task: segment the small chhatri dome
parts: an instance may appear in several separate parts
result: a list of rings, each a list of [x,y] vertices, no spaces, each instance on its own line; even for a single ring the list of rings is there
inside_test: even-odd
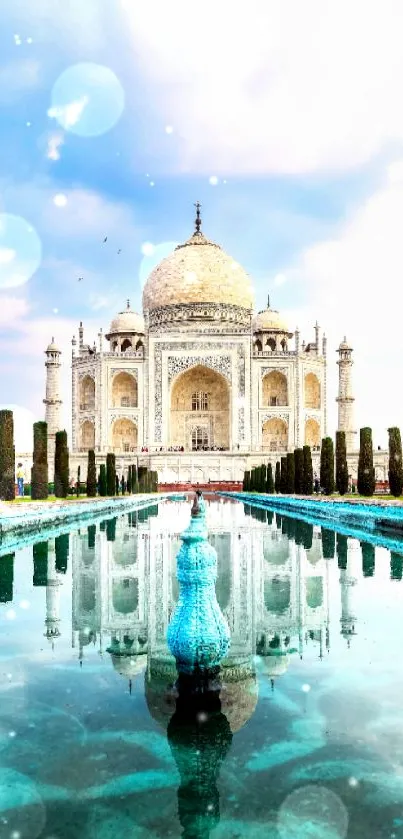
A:
[[[126,309],[119,313],[112,321],[109,330],[109,335],[106,336],[107,340],[111,334],[116,334],[129,333],[140,334],[144,334],[144,320],[142,316],[131,309],[129,300],[127,300]]]
[[[340,344],[339,346],[339,350],[352,350],[352,348],[347,341],[346,336],[344,336],[343,340]]]
[[[254,304],[251,280],[242,267],[217,244],[206,238],[201,231],[200,203],[196,203],[195,231],[189,239],[180,245],[153,270],[148,278],[143,291],[143,311],[150,311],[169,306],[188,304],[225,304],[239,307],[245,310],[252,310]]]
[[[60,349],[58,347],[55,343],[55,341],[54,337],[52,337],[51,342],[48,346],[45,352],[47,353],[50,352],[56,352],[60,353]]]
[[[253,320],[253,332],[268,331],[272,331],[276,332],[287,333],[290,338],[294,334],[289,332],[288,326],[284,319],[280,315],[278,311],[270,308],[270,298],[268,298],[268,305],[266,309],[259,312]]]

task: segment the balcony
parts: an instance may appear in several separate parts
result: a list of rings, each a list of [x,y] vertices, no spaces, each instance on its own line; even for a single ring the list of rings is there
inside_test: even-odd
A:
[[[80,411],[90,411],[95,409],[95,400],[91,400],[93,401],[89,401],[80,403]]]

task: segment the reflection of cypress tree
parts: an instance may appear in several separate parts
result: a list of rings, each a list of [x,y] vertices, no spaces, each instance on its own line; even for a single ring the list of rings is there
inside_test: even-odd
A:
[[[210,833],[219,823],[220,816],[219,797],[217,782],[221,765],[227,754],[232,742],[232,735],[228,721],[222,712],[218,691],[208,690],[202,691],[193,678],[180,676],[177,683],[179,695],[176,701],[176,710],[169,723],[167,732],[169,744],[180,775],[181,781],[178,791],[178,816],[183,829],[182,836],[188,839],[208,839]]]
[[[129,527],[135,528],[137,525],[137,516],[135,512],[132,512],[128,513],[128,523]]]
[[[288,524],[289,520],[285,515],[282,519],[281,526],[281,530],[283,535],[287,536],[288,534]]]
[[[390,576],[391,580],[401,580],[403,575],[403,557],[395,552],[390,552]]]
[[[150,517],[154,517],[158,516],[158,504],[153,504],[148,508],[149,510],[149,515]]]
[[[272,525],[273,521],[273,511],[267,510],[266,513],[266,519],[269,526]]]
[[[61,534],[55,538],[55,560],[56,570],[61,573],[65,574],[67,570],[68,563],[69,549],[69,533],[65,534]]]
[[[304,522],[300,520],[295,520],[295,532],[294,536],[296,545],[303,545],[304,527]]]
[[[7,603],[13,601],[13,591],[14,569],[14,561],[15,553],[10,554],[0,558],[0,603]]]
[[[334,558],[335,554],[335,532],[327,529],[321,526],[322,548],[323,558],[328,559]]]
[[[305,550],[309,550],[312,548],[313,536],[313,525],[306,522],[302,522],[303,526],[303,546]]]
[[[106,532],[106,527],[107,523],[106,520],[100,522],[100,531],[104,532],[105,530]]]
[[[362,568],[364,577],[372,577],[374,573],[375,567],[375,548],[372,544],[364,542],[360,542],[361,547],[362,551]]]
[[[337,550],[338,566],[340,570],[347,570],[347,536],[337,533],[336,542],[337,546]]]
[[[117,518],[115,518],[107,520],[106,525],[107,541],[110,542],[114,542],[116,538],[116,526]]]
[[[40,542],[33,545],[33,562],[34,566],[33,583],[33,587],[46,586],[47,584],[48,562],[48,541]]]
[[[251,506],[247,504],[244,504],[244,512],[245,516],[250,516],[251,514]]]
[[[282,527],[282,516],[278,513],[276,511],[275,515],[276,519],[276,527],[279,529],[283,528]]]
[[[88,526],[88,548],[90,549],[94,549],[95,547],[96,531],[96,525],[94,524]]]
[[[296,520],[292,518],[288,518],[288,529],[287,534],[289,539],[294,540],[295,540],[296,528]]]

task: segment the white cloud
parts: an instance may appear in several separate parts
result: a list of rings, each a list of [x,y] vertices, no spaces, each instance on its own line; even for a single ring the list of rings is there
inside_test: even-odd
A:
[[[159,109],[162,123],[169,120],[176,128],[176,136],[180,137],[177,164],[183,171],[233,173],[294,173],[347,169],[367,162],[389,143],[403,140],[403,110],[399,107],[403,70],[401,35],[403,28],[403,6],[400,0],[385,0],[381,7],[362,0],[330,0],[326,3],[321,0],[251,0],[234,8],[233,0],[205,0],[195,28],[195,8],[185,0],[162,4],[159,0],[150,0],[146,5],[123,4],[123,11]]]
[[[46,155],[49,160],[55,161],[59,160],[61,155],[59,150],[64,143],[64,136],[61,132],[57,134],[51,134],[48,136],[47,143]]]
[[[5,105],[12,103],[16,100],[21,98],[21,95],[39,86],[41,79],[41,70],[39,62],[31,60],[19,61],[16,60],[9,63],[0,68],[0,104]]]
[[[64,106],[54,107],[48,109],[47,114],[50,118],[58,120],[62,124],[64,128],[68,129],[76,125],[82,115],[85,108],[89,101],[88,96],[84,96],[77,101],[73,101]]]
[[[29,309],[26,299],[15,297],[9,297],[2,294],[0,296],[0,326],[3,328],[11,328],[16,320],[21,318],[28,314]]]
[[[308,300],[304,310],[290,312],[291,324],[297,323],[305,329],[309,327],[313,337],[312,326],[317,317],[328,336],[329,370],[329,407],[335,428],[335,409],[333,400],[337,393],[336,349],[345,334],[354,349],[354,390],[356,398],[356,428],[368,425],[374,429],[375,442],[384,443],[387,439],[386,430],[389,425],[403,426],[403,394],[401,383],[403,284],[403,241],[401,229],[403,214],[403,181],[389,175],[403,170],[403,161],[397,161],[389,171],[384,183],[334,234],[333,238],[308,248],[287,272],[291,298],[293,286],[303,284]]]

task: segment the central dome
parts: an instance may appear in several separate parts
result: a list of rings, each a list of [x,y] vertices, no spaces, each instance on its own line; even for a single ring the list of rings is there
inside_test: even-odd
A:
[[[143,293],[143,311],[151,311],[165,307],[192,304],[222,304],[238,307],[249,311],[253,309],[253,292],[250,278],[238,263],[222,250],[220,246],[207,239],[197,228],[192,237],[180,245],[151,272],[145,285]]]

